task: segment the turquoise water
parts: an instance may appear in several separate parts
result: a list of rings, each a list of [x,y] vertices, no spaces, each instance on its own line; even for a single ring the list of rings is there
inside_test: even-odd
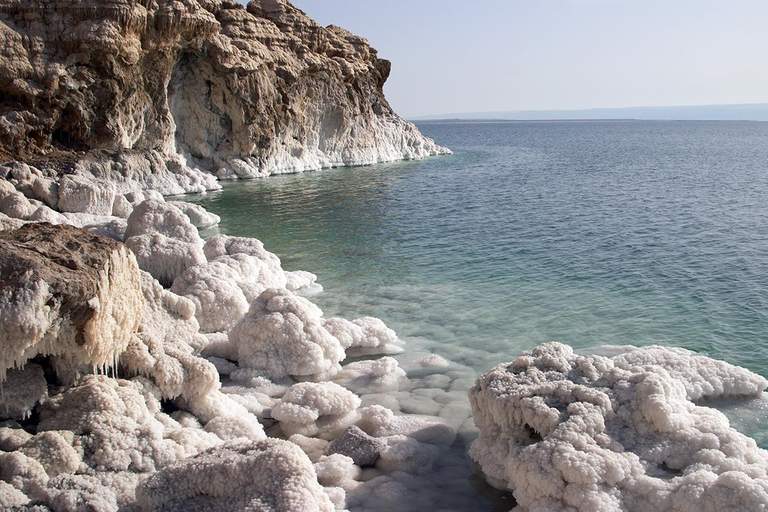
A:
[[[350,316],[371,315],[381,317],[403,337],[481,372],[541,342],[555,340],[581,348],[612,344],[681,346],[768,374],[768,123],[728,122],[555,122],[551,123],[422,123],[422,131],[455,151],[455,155],[416,161],[225,184],[223,191],[190,198],[222,216],[221,231],[232,235],[257,237],[282,258],[285,267],[315,272],[327,291],[313,298],[328,314]]]
[[[465,393],[475,376],[541,342],[557,340],[585,350],[604,345],[664,345],[685,347],[768,375],[768,123],[724,122],[551,122],[545,123],[422,123],[421,130],[455,152],[454,156],[224,184],[223,191],[185,198],[222,216],[221,233],[259,238],[282,259],[284,268],[316,272],[326,291],[311,298],[330,316],[379,316],[408,343],[403,365],[410,353],[434,352],[459,364],[448,370],[461,403],[452,404],[458,412],[459,437],[424,480],[413,481],[432,508],[458,511],[509,510],[512,497],[492,490],[474,473],[465,449],[474,436]],[[736,426],[768,449],[767,399],[739,405],[718,404]],[[392,395],[403,412],[419,412],[407,393]],[[381,509],[417,510],[424,505],[404,501]],[[412,388],[423,386],[422,375],[410,374]]]

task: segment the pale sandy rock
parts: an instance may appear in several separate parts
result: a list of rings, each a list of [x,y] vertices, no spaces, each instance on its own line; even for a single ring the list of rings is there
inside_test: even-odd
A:
[[[144,304],[136,260],[125,247],[109,239],[96,236],[76,228],[43,224],[27,224],[18,230],[0,232],[0,265],[3,277],[0,289],[0,333],[5,340],[0,355],[0,375],[4,379],[7,368],[21,365],[28,359],[38,354],[51,355],[57,370],[66,371],[86,365],[90,368],[113,366],[119,354],[124,350],[137,328]]]
[[[129,200],[123,195],[116,195],[113,205],[112,214],[114,216],[127,219],[133,211],[133,206]]]

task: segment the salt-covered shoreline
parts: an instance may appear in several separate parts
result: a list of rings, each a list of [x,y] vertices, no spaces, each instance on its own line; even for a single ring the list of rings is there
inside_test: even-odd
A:
[[[216,495],[215,509],[258,507],[265,498],[282,510],[341,510],[348,506],[385,510],[412,493],[413,475],[426,474],[455,438],[455,431],[466,418],[395,413],[375,403],[385,393],[395,391],[406,374],[390,355],[403,351],[397,335],[376,318],[324,318],[321,310],[295,292],[318,288],[312,273],[282,271],[280,260],[257,240],[217,235],[202,241],[197,229],[214,225],[219,219],[196,205],[166,200],[158,193],[139,190],[119,193],[114,183],[67,175],[55,180],[24,164],[5,165],[0,207],[2,230],[13,237],[14,229],[39,221],[76,226],[123,242],[132,252],[101,270],[104,292],[90,306],[104,318],[86,323],[84,346],[73,342],[77,333],[71,313],[51,301],[60,287],[30,275],[17,289],[3,292],[2,331],[18,337],[3,353],[4,367],[11,368],[4,384],[6,396],[22,396],[22,388],[39,390],[13,417],[13,421],[0,428],[3,462],[1,501],[4,507],[48,506],[51,510],[167,510],[191,507]],[[226,496],[226,481],[212,488],[205,480],[208,458],[232,457],[240,466],[267,469],[276,456],[293,460],[283,471],[298,477],[298,489],[249,480],[239,483],[254,490]],[[110,309],[110,290],[124,297],[116,286],[122,275],[134,275],[125,285],[142,299],[127,312]],[[408,363],[427,371],[451,364],[437,356],[426,356]],[[123,326],[119,340],[95,335],[115,321]],[[169,494],[163,479],[187,481],[184,493]],[[366,355],[367,359],[340,367],[349,354]],[[87,242],[62,242],[88,252]],[[34,359],[37,354],[51,354],[53,359]],[[73,210],[60,213],[50,205]],[[34,422],[24,420],[34,410]]]

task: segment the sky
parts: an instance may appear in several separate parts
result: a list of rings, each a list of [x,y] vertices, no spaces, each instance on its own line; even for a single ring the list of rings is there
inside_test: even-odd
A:
[[[384,91],[393,108],[404,117],[465,112],[568,109],[612,107],[753,103],[768,103],[768,0],[475,0],[293,0],[293,4],[323,25],[335,24],[367,38],[383,58],[392,61],[392,71]]]

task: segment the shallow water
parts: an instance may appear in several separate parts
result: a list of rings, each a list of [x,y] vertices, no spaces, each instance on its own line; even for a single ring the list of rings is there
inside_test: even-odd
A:
[[[454,156],[224,184],[223,191],[185,198],[222,216],[221,233],[258,238],[282,258],[284,268],[315,272],[326,291],[311,298],[329,315],[353,318],[364,315],[379,316],[416,350],[437,353],[469,369],[462,376],[483,372],[542,342],[559,340],[582,350],[608,344],[681,346],[768,375],[768,123],[730,122],[551,122],[543,123],[440,123],[419,125],[423,132],[455,151]],[[739,426],[768,448],[765,404],[729,412]]]

